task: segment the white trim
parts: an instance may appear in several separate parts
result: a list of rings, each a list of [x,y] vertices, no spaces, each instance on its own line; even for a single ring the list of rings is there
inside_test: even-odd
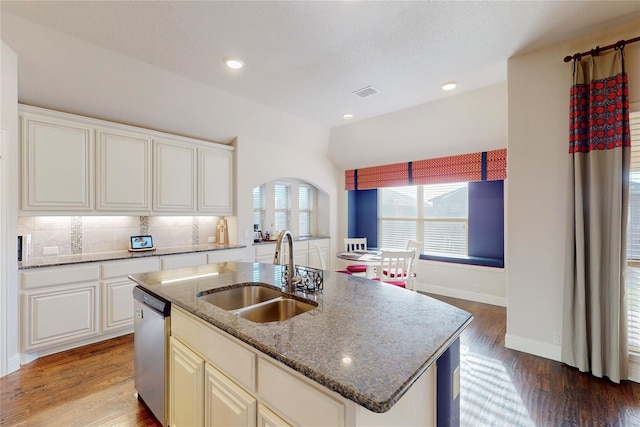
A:
[[[424,284],[425,283],[416,283],[416,290],[418,291],[456,298],[504,307],[507,307],[507,298],[494,295],[483,294],[465,290],[448,288],[440,286]]]
[[[561,345],[555,345],[544,342],[524,338],[507,333],[505,336],[505,347],[511,349],[560,362],[561,360]]]

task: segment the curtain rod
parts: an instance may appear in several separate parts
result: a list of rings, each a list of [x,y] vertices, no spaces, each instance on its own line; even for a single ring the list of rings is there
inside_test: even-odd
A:
[[[597,46],[592,50],[580,53],[577,53],[572,56],[568,56],[564,57],[564,63],[568,62],[574,59],[579,60],[584,56],[588,55],[597,56],[601,52],[614,48],[620,48],[628,44],[640,41],[640,36],[632,39],[626,40],[621,40],[613,44],[602,47]]]

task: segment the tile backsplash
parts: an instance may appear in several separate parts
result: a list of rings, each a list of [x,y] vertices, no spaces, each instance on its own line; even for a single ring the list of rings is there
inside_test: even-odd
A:
[[[130,236],[152,234],[156,248],[204,244],[208,242],[208,237],[216,236],[220,217],[211,216],[53,216],[18,217],[18,235],[31,235],[30,255],[36,257],[43,256],[43,248],[57,248],[58,255],[83,254],[127,250]]]

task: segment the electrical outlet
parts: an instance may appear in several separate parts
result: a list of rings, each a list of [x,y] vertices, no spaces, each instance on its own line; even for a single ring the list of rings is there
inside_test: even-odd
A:
[[[475,283],[474,286],[474,290],[476,293],[480,293],[480,285],[479,283]]]
[[[208,237],[208,243],[215,243],[216,241],[215,237]]]
[[[53,246],[51,247],[43,247],[43,255],[57,255],[59,254],[59,250],[58,246]]]

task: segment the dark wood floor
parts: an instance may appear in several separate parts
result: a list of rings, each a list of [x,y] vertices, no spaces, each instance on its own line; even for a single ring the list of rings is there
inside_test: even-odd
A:
[[[503,348],[506,329],[506,313],[504,308],[449,298],[436,297],[470,312],[476,317],[461,337],[461,426],[640,426],[640,384],[624,381],[620,386],[585,374],[556,362]],[[132,334],[122,337],[39,359],[0,380],[0,426],[159,426],[144,406],[135,397],[133,383],[133,343]]]

